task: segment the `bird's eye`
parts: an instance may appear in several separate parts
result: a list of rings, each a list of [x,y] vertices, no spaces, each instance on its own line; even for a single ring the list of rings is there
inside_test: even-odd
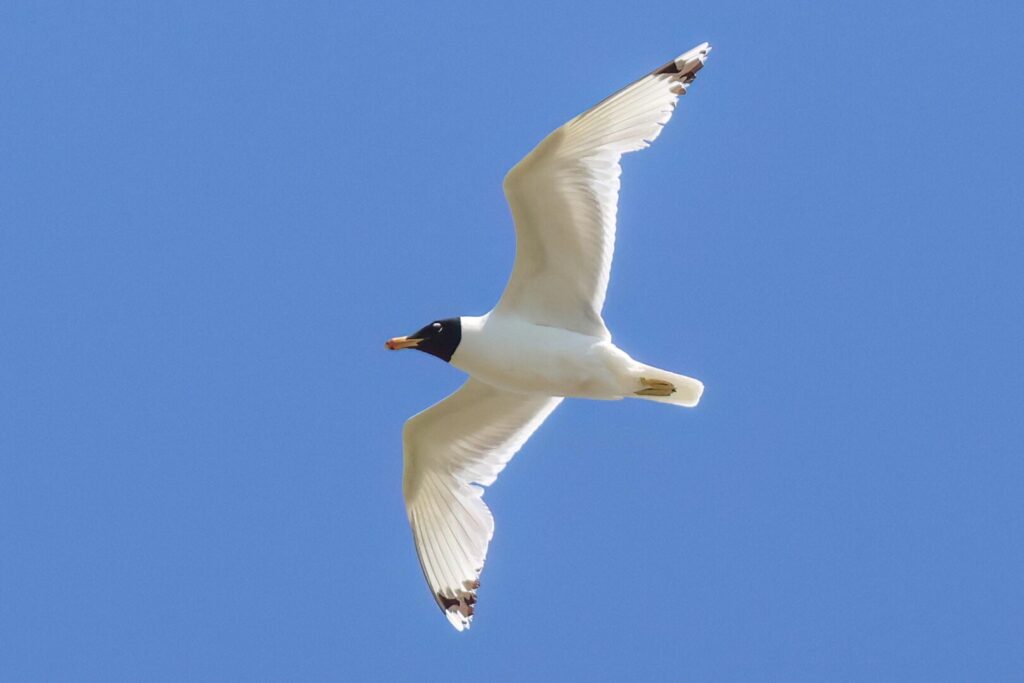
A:
[[[432,327],[436,329],[436,330],[440,330],[441,328],[442,327],[440,323],[434,322],[436,323],[433,323]]]

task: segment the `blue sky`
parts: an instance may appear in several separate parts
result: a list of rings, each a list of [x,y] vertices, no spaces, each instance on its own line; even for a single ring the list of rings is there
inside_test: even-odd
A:
[[[1010,680],[1024,673],[1024,438],[1022,170],[1021,7],[1012,3],[740,3],[523,3],[483,9],[478,4],[200,3],[4,3],[0,15],[0,678],[7,680],[441,680],[481,674],[492,680]],[[605,316],[618,344],[639,359],[702,379],[708,388],[696,411],[637,402],[565,402],[487,493],[497,524],[473,630],[456,634],[433,605],[416,560],[400,495],[402,422],[460,385],[461,373],[423,354],[388,354],[381,343],[439,317],[488,311],[510,271],[515,239],[500,185],[504,173],[550,130],[649,69],[706,39],[716,50],[656,145],[624,160],[619,239]]]

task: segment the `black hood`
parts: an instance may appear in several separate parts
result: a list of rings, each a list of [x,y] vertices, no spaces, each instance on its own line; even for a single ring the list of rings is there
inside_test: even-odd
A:
[[[446,362],[450,361],[461,340],[461,321],[459,317],[433,321],[408,337],[422,340],[415,348],[420,351],[436,356]]]

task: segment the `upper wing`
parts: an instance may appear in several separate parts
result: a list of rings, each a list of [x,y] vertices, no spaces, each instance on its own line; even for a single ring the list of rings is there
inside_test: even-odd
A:
[[[537,324],[557,326],[590,335],[611,338],[601,316],[614,247],[621,154],[647,147],[658,135],[671,116],[678,99],[701,68],[711,47],[705,42],[597,104],[550,134],[507,174],[503,186],[516,224],[517,250],[512,274],[496,310],[511,311]]]
[[[563,399],[507,392],[470,378],[458,391],[407,421],[404,430],[404,462],[403,493],[420,563],[433,595],[453,626],[460,631],[469,626],[473,615],[478,581],[494,526],[492,516],[482,499],[483,487],[492,484],[506,464]]]

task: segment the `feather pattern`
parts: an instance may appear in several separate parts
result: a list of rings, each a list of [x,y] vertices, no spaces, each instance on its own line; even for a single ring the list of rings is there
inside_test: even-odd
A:
[[[563,399],[515,393],[495,388],[470,378],[458,391],[407,421],[404,430],[404,472],[403,491],[421,567],[435,599],[453,625],[459,630],[469,627],[473,615],[479,578],[494,528],[493,517],[482,499],[483,487],[492,484],[510,459]]]
[[[613,257],[622,154],[645,148],[658,136],[672,114],[679,96],[684,94],[712,48],[706,42],[624,88],[551,133],[508,173],[503,184],[516,226],[517,248],[512,274],[495,311],[513,313],[533,323],[559,327],[608,340],[611,336],[601,316]]]

